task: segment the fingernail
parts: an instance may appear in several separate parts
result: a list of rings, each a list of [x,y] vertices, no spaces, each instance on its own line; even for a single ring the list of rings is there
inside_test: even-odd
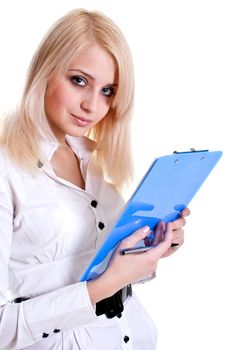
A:
[[[150,232],[150,227],[148,226],[144,226],[142,229],[143,233],[147,234],[148,233]]]

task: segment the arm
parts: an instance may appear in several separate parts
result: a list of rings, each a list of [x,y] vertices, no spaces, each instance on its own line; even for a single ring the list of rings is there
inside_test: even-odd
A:
[[[33,298],[19,304],[12,304],[8,302],[8,295],[9,277],[8,268],[10,256],[13,230],[14,202],[14,196],[8,183],[6,176],[1,175],[0,180],[0,339],[1,349],[8,350],[13,350],[20,349],[33,344],[42,339],[44,334],[53,334],[54,329],[58,329],[62,331],[74,328],[87,323],[95,321],[97,317],[91,304],[85,282],[72,285],[61,288],[49,293]],[[5,173],[3,167],[1,167],[1,174]]]

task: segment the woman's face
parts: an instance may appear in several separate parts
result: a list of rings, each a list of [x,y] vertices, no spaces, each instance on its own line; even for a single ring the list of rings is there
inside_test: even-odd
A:
[[[71,62],[67,72],[61,74],[57,73],[50,78],[48,82],[45,98],[45,111],[51,129],[59,142],[64,142],[66,134],[73,136],[82,136],[92,127],[105,117],[110,108],[117,87],[116,82],[116,65],[111,55],[98,45],[95,45],[84,52]]]

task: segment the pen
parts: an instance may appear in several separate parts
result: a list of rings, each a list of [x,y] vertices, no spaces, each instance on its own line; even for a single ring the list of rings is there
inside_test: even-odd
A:
[[[156,247],[156,245],[153,245],[149,246],[143,246],[130,248],[126,248],[121,250],[121,254],[123,255],[135,253],[142,253],[147,251],[151,249],[152,248]],[[180,244],[176,243],[172,243],[171,246],[172,247],[178,246]]]

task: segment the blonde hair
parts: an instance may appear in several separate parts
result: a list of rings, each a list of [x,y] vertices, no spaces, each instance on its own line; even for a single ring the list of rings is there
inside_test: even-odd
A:
[[[20,104],[15,113],[11,113],[5,121],[1,136],[1,144],[5,147],[12,158],[23,167],[29,170],[36,169],[36,165],[39,159],[43,159],[39,146],[41,138],[54,138],[47,121],[44,108],[44,98],[48,80],[54,72],[65,72],[73,59],[95,42],[113,56],[117,67],[118,88],[108,114],[96,125],[89,131],[88,136],[96,141],[97,145],[95,153],[107,179],[120,189],[131,179],[133,171],[131,148],[130,125],[134,94],[134,80],[133,65],[129,47],[121,31],[113,21],[98,11],[88,11],[81,8],[70,12],[55,23],[44,38],[34,55],[27,76],[25,86]]]

